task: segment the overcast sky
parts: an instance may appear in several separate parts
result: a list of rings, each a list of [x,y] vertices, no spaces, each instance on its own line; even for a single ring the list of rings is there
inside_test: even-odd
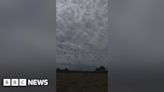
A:
[[[56,20],[57,28],[56,26],[57,36],[57,63],[72,64],[77,64],[98,65],[106,65],[109,60],[108,48],[109,48],[108,44],[110,41],[109,36],[108,9],[108,0],[56,0],[57,10],[56,16],[57,14]]]

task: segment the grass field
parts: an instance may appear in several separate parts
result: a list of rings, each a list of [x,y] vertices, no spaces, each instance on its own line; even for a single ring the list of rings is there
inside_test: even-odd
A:
[[[107,73],[90,72],[89,72],[57,72],[57,92],[107,92]]]

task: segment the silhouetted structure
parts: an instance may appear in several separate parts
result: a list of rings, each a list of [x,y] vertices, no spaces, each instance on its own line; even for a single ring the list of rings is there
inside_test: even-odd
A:
[[[100,67],[95,69],[95,71],[87,71],[73,70],[69,70],[68,68],[62,69],[58,68],[56,69],[58,73],[59,72],[66,72],[79,73],[107,73],[107,71],[105,67],[104,66],[100,66]]]
[[[97,67],[95,71],[98,72],[107,72],[106,68],[103,66],[102,66],[98,68]]]

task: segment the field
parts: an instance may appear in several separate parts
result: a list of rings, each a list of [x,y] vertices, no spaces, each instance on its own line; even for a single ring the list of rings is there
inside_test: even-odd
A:
[[[107,92],[107,73],[93,72],[57,72],[57,92]]]

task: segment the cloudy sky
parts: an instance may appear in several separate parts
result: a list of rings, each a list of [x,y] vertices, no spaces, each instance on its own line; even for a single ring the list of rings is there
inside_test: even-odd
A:
[[[109,35],[109,27],[108,18],[109,20],[108,11],[108,0],[56,0],[56,5],[57,9],[56,16],[56,22],[57,28],[56,26],[57,38],[57,61],[55,61],[59,64],[72,65],[70,64],[86,65],[97,66],[102,65],[106,65],[109,60],[109,55],[108,50],[109,46],[108,43],[110,42]]]

